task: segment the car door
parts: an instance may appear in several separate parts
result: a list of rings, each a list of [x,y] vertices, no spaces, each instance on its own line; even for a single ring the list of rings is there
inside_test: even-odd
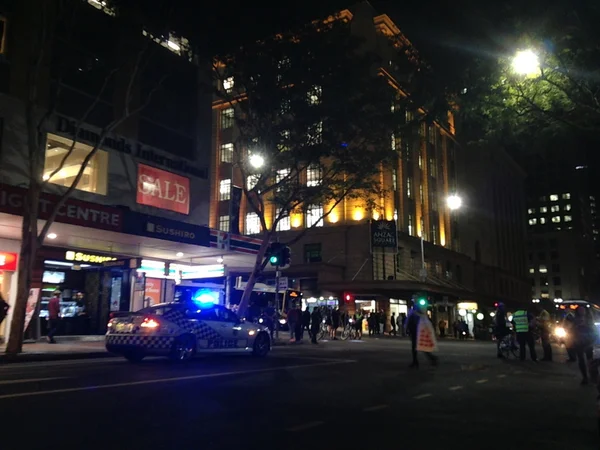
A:
[[[215,310],[218,320],[220,323],[220,332],[223,337],[223,348],[226,349],[245,348],[247,345],[247,336],[244,335],[244,330],[237,315],[225,307],[219,305],[215,305]]]
[[[197,351],[211,351],[221,348],[222,344],[221,323],[217,318],[217,314],[213,306],[199,309],[191,308],[186,311],[187,319],[190,324],[194,334],[196,335],[197,343]]]

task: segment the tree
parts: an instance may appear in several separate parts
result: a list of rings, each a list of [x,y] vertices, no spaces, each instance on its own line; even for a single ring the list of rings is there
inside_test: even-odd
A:
[[[82,29],[76,26],[82,8],[90,8],[81,1],[63,0],[41,2],[33,0],[20,2],[15,14],[28,18],[27,23],[31,28],[30,39],[21,50],[25,53],[21,58],[26,76],[24,84],[24,99],[25,125],[27,137],[23,154],[28,161],[25,176],[28,182],[21,232],[21,243],[18,266],[17,294],[6,353],[16,354],[21,352],[28,295],[32,282],[33,266],[38,250],[42,246],[59,210],[71,196],[80,182],[89,163],[103,144],[105,138],[129,119],[134,117],[147,106],[155,92],[159,89],[164,78],[150,87],[145,86],[144,71],[152,57],[154,43],[149,39],[135,43],[126,58],[109,60],[89,59],[82,65],[74,50],[67,44],[85,39]],[[45,158],[46,136],[50,122],[61,108],[61,102],[64,96],[63,83],[67,78],[74,83],[76,79],[83,87],[97,86],[97,90],[91,93],[89,104],[84,107],[76,121],[76,126],[73,135],[78,136],[80,127],[93,116],[100,130],[99,137],[85,157],[72,182],[60,191],[59,197],[45,222],[39,227],[40,196],[62,169],[77,146],[78,141],[75,137],[58,166],[50,173],[43,174]],[[116,102],[115,111],[103,120],[98,118],[97,109],[108,99],[114,101],[110,96],[114,85],[123,82],[123,96]],[[110,6],[105,2],[101,5],[105,12],[110,12]],[[113,48],[107,53],[112,54],[117,49]],[[140,96],[138,92],[147,92],[145,96]],[[49,76],[53,79],[48,83]]]
[[[461,97],[462,116],[469,121],[478,125],[485,134],[512,145],[520,141],[571,134],[592,136],[600,130],[600,71],[597,64],[600,53],[600,35],[597,29],[597,22],[600,17],[600,4],[588,0],[579,3],[559,2],[545,6],[541,14],[539,8],[535,8],[535,15],[530,17],[515,17],[511,20],[513,37],[504,48],[500,49],[501,56],[493,59],[480,57],[467,71],[467,76],[464,82],[465,91]]]
[[[245,311],[256,279],[264,268],[265,254],[269,244],[276,236],[280,222],[296,216],[310,219],[289,244],[300,239],[307,230],[320,225],[344,199],[362,198],[369,210],[378,211],[385,195],[379,177],[399,155],[399,140],[409,137],[421,120],[433,120],[433,113],[443,103],[428,90],[430,72],[418,60],[408,41],[399,38],[388,41],[391,57],[381,58],[367,42],[351,32],[349,23],[331,21],[327,23],[320,22],[249,45],[215,61],[214,70],[221,106],[221,128],[232,128],[223,132],[222,152],[221,161],[231,161],[232,175],[237,171],[244,197],[260,224],[262,243],[239,306],[241,313]]]

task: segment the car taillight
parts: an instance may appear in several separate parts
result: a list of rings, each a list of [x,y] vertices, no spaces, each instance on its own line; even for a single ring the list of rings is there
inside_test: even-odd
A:
[[[140,325],[140,327],[144,328],[155,329],[159,327],[160,323],[154,319],[152,318],[146,317]]]

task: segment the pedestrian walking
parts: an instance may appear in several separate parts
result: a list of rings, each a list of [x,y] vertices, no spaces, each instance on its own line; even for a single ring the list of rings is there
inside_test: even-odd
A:
[[[293,303],[287,313],[287,321],[289,329],[290,337],[290,342],[296,342],[296,336],[297,332],[296,328],[301,319],[299,315],[299,311],[296,309],[296,305]]]
[[[47,339],[49,343],[56,343],[54,337],[56,334],[60,325],[60,308],[61,292],[57,290],[53,292],[53,297],[49,300],[48,307],[48,328]]]
[[[314,307],[311,316],[311,332],[310,330],[311,338],[311,342],[314,344],[318,344],[318,336],[322,321],[322,316],[320,311],[318,307]]]
[[[575,349],[579,367],[582,377],[581,385],[589,384],[589,380],[591,377],[593,382],[597,382],[597,365],[592,366],[591,363],[593,359],[593,347],[597,337],[597,333],[593,318],[590,312],[584,306],[579,306],[576,310],[574,323],[575,339]]]
[[[0,293],[0,324],[1,326],[3,322],[6,317],[7,317],[10,306],[4,299]]]
[[[541,304],[537,304],[536,310],[538,314],[536,318],[536,323],[540,333],[541,345],[542,345],[543,353],[542,361],[552,361],[552,348],[550,342],[550,336],[551,318],[549,313],[545,310]]]
[[[513,321],[515,328],[517,339],[520,349],[520,358],[523,362],[526,358],[526,346],[530,347],[529,348],[532,361],[537,362],[537,356],[535,348],[535,344],[531,328],[531,325],[534,319],[533,316],[524,309],[516,311],[513,315]]]
[[[446,327],[446,321],[443,319],[441,319],[438,324],[438,326],[440,334],[440,338],[444,338],[445,337]]]
[[[434,354],[438,349],[433,325],[427,314],[427,303],[414,305],[407,319],[406,324],[407,331],[410,336],[411,340],[412,362],[409,367],[419,368],[418,355],[419,351],[423,352],[434,366],[438,364],[438,358]]]
[[[307,306],[303,312],[302,315],[302,323],[303,331],[306,330],[310,337],[310,326],[311,314]]]
[[[397,322],[396,324],[397,319],[395,315],[395,312],[392,312],[390,321],[391,329],[390,334],[396,336],[397,334],[396,330]]]

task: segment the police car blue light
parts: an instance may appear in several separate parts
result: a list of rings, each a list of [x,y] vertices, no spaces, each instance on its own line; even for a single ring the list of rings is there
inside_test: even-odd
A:
[[[204,293],[207,297],[196,297],[192,302],[182,303],[167,303],[157,305],[111,319],[106,334],[106,348],[110,352],[122,355],[127,359],[135,362],[140,361],[146,356],[166,356],[175,361],[185,361],[199,353],[222,352],[249,352],[256,356],[266,356],[272,347],[268,329],[260,325],[242,322],[235,313],[220,305],[215,304],[215,298],[208,293]]]

